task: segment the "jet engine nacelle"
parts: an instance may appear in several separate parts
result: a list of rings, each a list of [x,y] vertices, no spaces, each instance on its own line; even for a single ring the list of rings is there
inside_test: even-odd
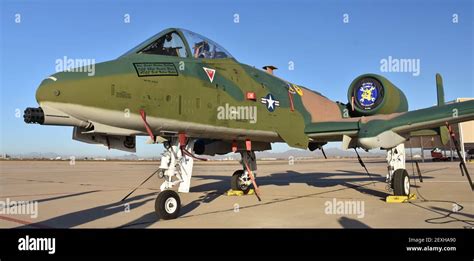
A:
[[[349,103],[348,105],[351,116],[355,117],[362,116],[367,116],[377,114],[387,114],[399,112],[404,112],[408,111],[408,103],[406,97],[402,91],[389,81],[389,80],[382,76],[374,74],[365,74],[356,78],[351,84],[348,91],[348,97]]]

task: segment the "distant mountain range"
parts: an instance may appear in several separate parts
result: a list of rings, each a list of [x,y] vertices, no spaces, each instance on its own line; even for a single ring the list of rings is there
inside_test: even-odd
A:
[[[321,150],[312,151],[297,149],[292,149],[282,152],[265,151],[263,152],[256,152],[257,158],[261,160],[286,159],[286,160],[293,156],[296,159],[303,159],[322,158],[324,157]],[[0,158],[21,159],[33,159],[56,160],[69,160],[71,155],[48,152],[43,153],[35,152],[19,154],[6,154],[0,155]],[[159,160],[161,156],[160,153],[153,157],[140,157],[135,154],[130,153],[117,156],[103,156],[99,155],[83,156],[76,156],[74,160],[131,160],[129,161],[138,160]],[[356,153],[352,150],[344,150],[337,148],[326,148],[325,152],[328,158],[356,158]],[[382,158],[386,157],[386,152],[382,150],[374,150],[367,152],[359,149],[358,151],[360,156],[364,158]],[[207,156],[202,156],[211,160],[236,160],[240,159],[240,155],[235,153],[230,153],[225,155]],[[430,151],[424,151],[425,158],[430,158]],[[412,152],[419,157],[420,149],[416,149]],[[409,157],[409,152],[407,149],[407,157]]]
[[[324,158],[320,150],[314,151],[295,149],[291,149],[283,152],[273,152],[271,151],[257,152],[256,155],[258,159],[287,159],[293,156],[295,159],[308,158]],[[56,160],[70,160],[71,155],[48,152],[41,153],[37,152],[30,152],[32,153],[14,154],[7,154],[1,155],[1,158],[22,159],[33,159]],[[158,155],[154,157],[140,157],[135,154],[123,154],[125,155],[113,156],[76,156],[75,160],[158,160],[162,155]],[[327,156],[331,158],[340,157],[356,157],[355,151],[351,150],[346,151],[336,148],[329,148],[325,150]],[[203,157],[213,160],[235,160],[240,159],[240,154],[230,153],[225,155],[205,156]],[[362,157],[385,157],[385,153],[382,151],[367,152],[360,150],[359,153]]]
[[[29,153],[19,154],[10,154],[2,155],[1,158],[5,158],[5,157],[13,159],[39,159],[62,160],[69,160],[72,155],[54,153],[50,152],[42,153],[34,152]],[[115,156],[75,156],[74,159],[77,160],[138,160],[142,159],[135,154],[123,154],[125,155]],[[161,157],[147,157],[146,159],[158,159]]]

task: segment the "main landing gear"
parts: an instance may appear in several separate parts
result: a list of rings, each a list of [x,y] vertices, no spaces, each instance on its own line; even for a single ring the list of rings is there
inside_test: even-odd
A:
[[[244,195],[248,193],[253,182],[252,180],[255,179],[257,170],[256,157],[254,151],[240,151],[241,157],[241,163],[243,169],[235,171],[231,178],[231,189],[244,192]]]
[[[410,179],[408,173],[405,168],[405,148],[403,143],[391,149],[387,150],[387,154],[388,172],[386,179],[387,185],[388,190],[393,191],[395,196],[410,196]]]
[[[155,203],[155,210],[158,217],[165,220],[178,218],[181,207],[181,203],[180,198],[177,192],[171,190],[174,186],[178,185],[178,192],[185,193],[189,192],[193,167],[194,159],[204,160],[194,156],[192,152],[195,141],[194,139],[186,139],[184,134],[180,134],[178,138],[171,138],[164,143],[165,151],[162,156],[158,174],[159,177],[165,179],[160,188],[161,191],[157,197]],[[258,187],[255,182],[255,175],[257,168],[255,152],[251,150],[251,142],[246,140],[247,150],[239,150],[243,160],[241,161],[243,169],[235,171],[231,179],[231,189],[238,190],[248,193],[252,184],[254,188],[256,196],[260,200]]]

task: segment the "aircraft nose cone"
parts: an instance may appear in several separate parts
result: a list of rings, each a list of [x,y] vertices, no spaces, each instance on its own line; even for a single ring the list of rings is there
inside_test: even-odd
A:
[[[56,78],[52,76],[50,76],[41,83],[36,92],[36,99],[39,105],[40,103],[47,100],[52,100],[56,97],[60,96],[61,94],[58,84],[55,83]]]

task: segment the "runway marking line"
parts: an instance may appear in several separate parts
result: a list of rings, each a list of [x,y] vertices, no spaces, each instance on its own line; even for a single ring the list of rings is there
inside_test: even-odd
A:
[[[464,181],[465,180],[461,181],[425,181],[422,183],[465,183],[468,181]]]
[[[32,194],[16,195],[6,195],[8,196],[1,195],[0,198],[10,198],[19,197],[36,196],[42,196],[57,195],[66,194],[70,194],[70,192],[62,192],[60,193],[55,193],[39,194]]]
[[[71,195],[75,193],[70,194],[72,193],[69,192],[60,192],[62,193],[57,193],[39,194],[33,194],[15,195],[11,195],[3,196],[5,195],[0,195],[0,198],[7,198],[22,197],[35,196],[39,196],[58,195]],[[123,189],[119,188],[121,189],[106,189],[94,191],[97,192],[103,192],[122,191],[127,189]],[[154,190],[159,190],[157,189],[145,188],[143,189]]]
[[[1,215],[0,214],[0,219],[17,223],[34,227],[39,228],[54,228],[46,225],[37,224],[27,221],[14,218]]]

